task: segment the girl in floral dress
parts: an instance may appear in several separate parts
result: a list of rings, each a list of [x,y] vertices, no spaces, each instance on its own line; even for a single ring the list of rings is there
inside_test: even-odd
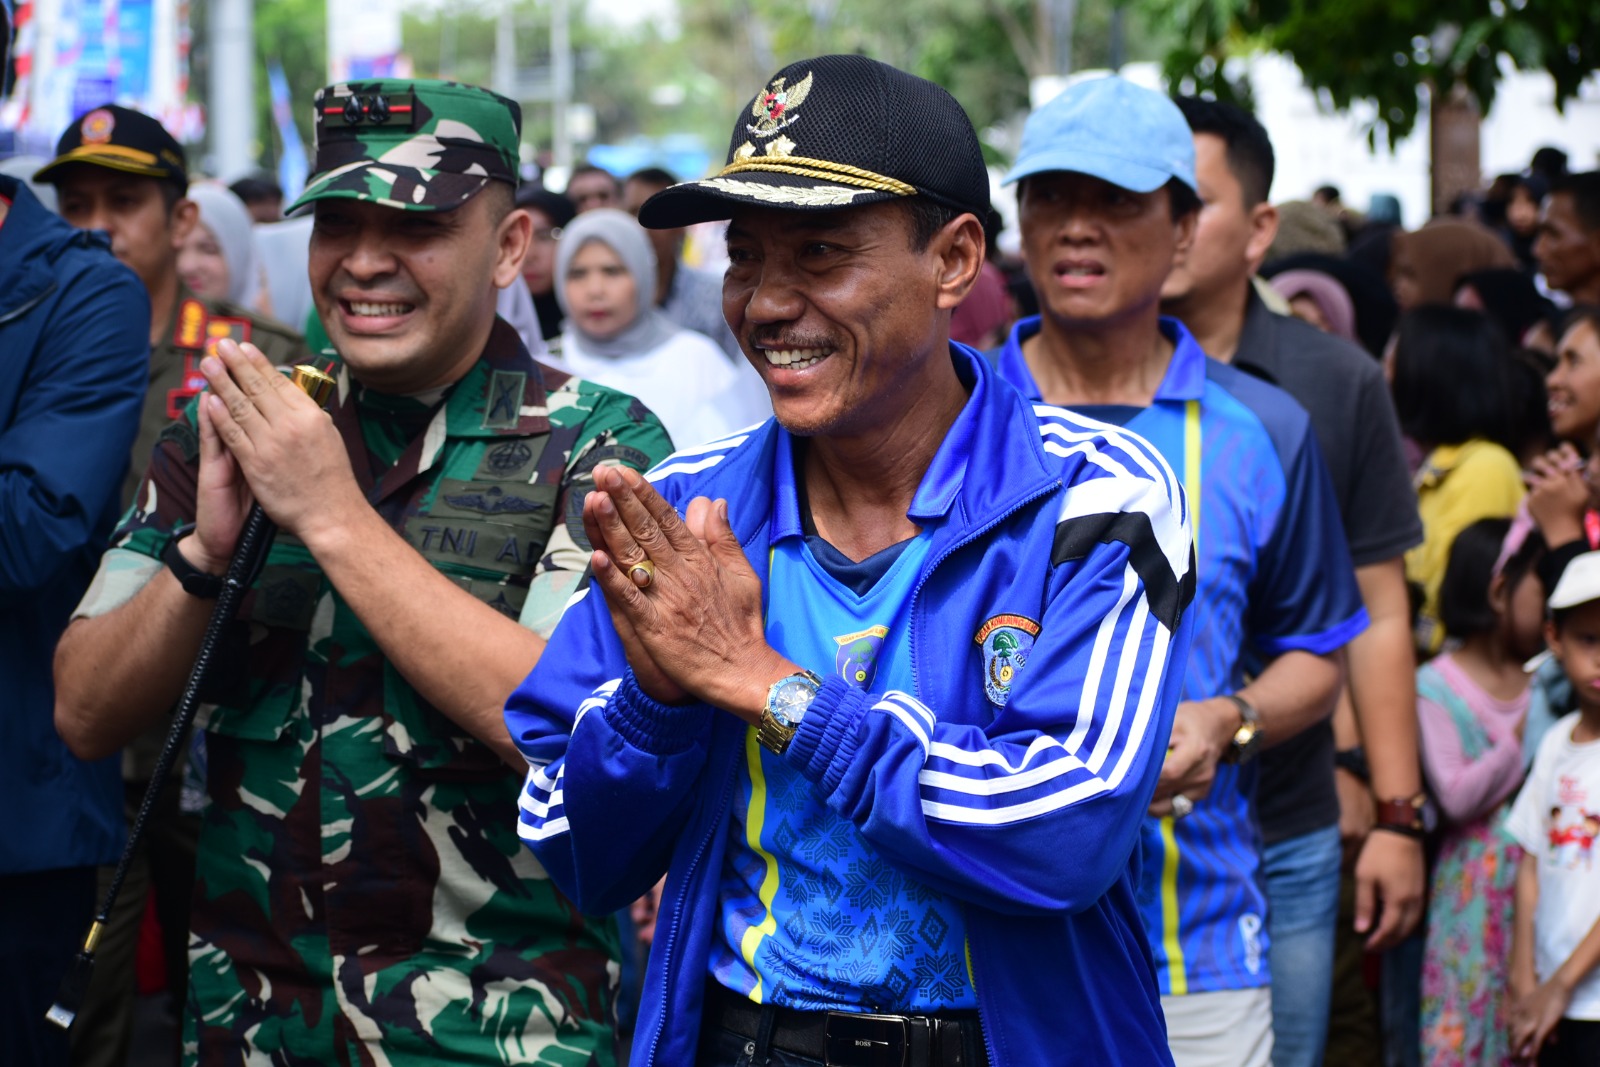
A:
[[[1533,569],[1544,551],[1543,541],[1525,517],[1518,520],[1485,519],[1466,527],[1452,545],[1440,595],[1440,613],[1447,633],[1457,645],[1418,669],[1418,710],[1424,771],[1445,820],[1432,877],[1423,974],[1422,1051],[1426,1067],[1504,1067],[1509,1061],[1507,985],[1516,869],[1521,852],[1500,829],[1502,812],[1524,776],[1520,739],[1531,694],[1523,663],[1542,649],[1543,589]]]

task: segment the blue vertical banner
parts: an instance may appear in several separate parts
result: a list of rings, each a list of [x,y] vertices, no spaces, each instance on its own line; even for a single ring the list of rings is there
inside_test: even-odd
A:
[[[282,145],[278,167],[278,181],[284,192],[286,202],[291,201],[303,190],[308,173],[308,161],[303,143],[294,120],[290,88],[280,64],[275,60],[268,64],[268,78],[272,112]]]

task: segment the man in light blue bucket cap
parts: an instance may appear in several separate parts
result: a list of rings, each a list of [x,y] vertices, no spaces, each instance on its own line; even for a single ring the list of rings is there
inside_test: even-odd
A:
[[[1336,653],[1367,624],[1330,485],[1307,415],[1285,392],[1208,358],[1182,323],[1159,315],[1162,283],[1192,247],[1199,209],[1192,134],[1178,106],[1159,93],[1113,77],[1080,81],[1030,115],[1009,183],[1018,183],[1023,252],[1042,312],[1017,324],[998,357],[1001,373],[1033,400],[1115,424],[1148,440],[1181,478],[1196,539],[1198,625],[1164,766],[1141,840],[1140,904],[1160,984],[1170,1047],[1178,1067],[1266,1067],[1272,1056],[1272,1019],[1260,843],[1255,821],[1256,753],[1330,716],[1341,678]]]

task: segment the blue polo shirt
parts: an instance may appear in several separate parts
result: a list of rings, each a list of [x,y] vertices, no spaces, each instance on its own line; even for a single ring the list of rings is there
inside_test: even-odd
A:
[[[918,1013],[977,1007],[967,963],[965,922],[959,902],[896,868],[871,847],[853,823],[834,812],[795,765],[760,746],[753,728],[748,731],[719,893],[721,912],[709,959],[716,981],[759,1002],[806,1010],[872,1010]],[[928,560],[930,518],[919,535],[855,564],[814,534],[804,519],[789,435],[781,435],[777,447],[766,635],[770,644],[793,661],[838,676],[870,693],[915,691],[909,644],[911,602]]]
[[[1229,693],[1243,686],[1251,665],[1295,649],[1326,655],[1342,647],[1367,624],[1332,488],[1307,414],[1287,393],[1253,376],[1208,358],[1179,320],[1163,317],[1160,328],[1176,349],[1150,407],[1084,407],[1079,413],[1123,425],[1152,443],[1182,479],[1191,509],[1198,565],[1193,646],[1184,676],[1182,699],[1190,702]],[[1140,905],[1164,995],[1263,987],[1270,983],[1260,836],[1254,809],[1257,766],[1220,765],[1211,792],[1184,820],[1146,818],[1141,837]],[[1017,323],[998,357],[1001,374],[1029,398],[1041,398],[1020,346],[1041,328],[1037,315]]]

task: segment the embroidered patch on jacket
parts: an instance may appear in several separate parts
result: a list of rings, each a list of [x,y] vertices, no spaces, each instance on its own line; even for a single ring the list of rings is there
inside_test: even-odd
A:
[[[1025,665],[1040,629],[1039,623],[1025,616],[1014,614],[1002,614],[991,617],[980,627],[973,640],[982,647],[985,667],[984,686],[989,700],[998,707],[1004,707],[1017,675]]]
[[[518,424],[526,380],[525,372],[497,370],[491,375],[482,422],[483,429],[514,429]]]
[[[864,690],[870,687],[873,680],[884,640],[890,632],[886,626],[874,625],[864,630],[834,638],[839,647],[836,656],[836,666],[839,676],[851,684]]]

